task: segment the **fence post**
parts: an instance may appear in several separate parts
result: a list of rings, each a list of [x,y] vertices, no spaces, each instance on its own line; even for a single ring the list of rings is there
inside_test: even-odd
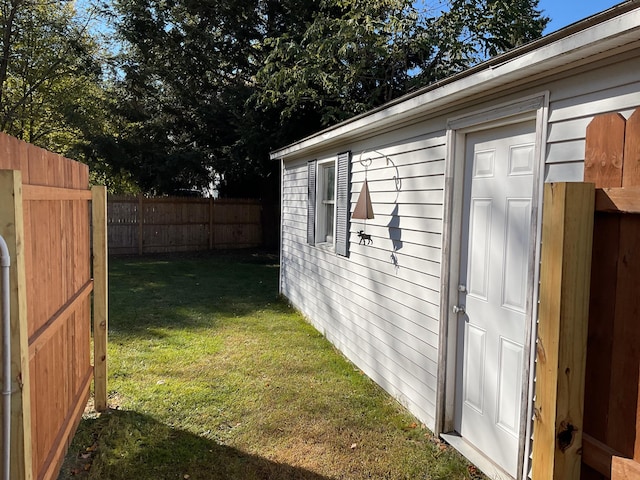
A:
[[[143,254],[143,195],[141,192],[138,196],[138,254],[141,255]]]
[[[213,236],[214,214],[213,209],[214,207],[213,202],[213,198],[209,198],[209,233],[208,237],[209,245],[209,250],[212,250],[214,241]]]
[[[22,183],[21,171],[0,170],[0,233],[7,243],[11,260],[10,275],[10,293],[11,311],[9,320],[11,324],[11,360],[12,382],[11,443],[11,479],[16,480],[29,480],[33,479],[30,380],[28,342],[26,277],[25,264]]]
[[[217,222],[216,218],[217,200],[211,198],[210,201],[211,208],[210,209],[210,250],[214,249],[216,246],[216,240],[215,235]]]
[[[534,414],[533,478],[549,480],[578,480],[580,476],[583,423],[584,393],[589,299],[595,192],[593,184],[579,183],[558,183],[544,185],[540,295],[536,380],[536,398]]]
[[[94,336],[94,392],[95,410],[100,411],[107,410],[107,350],[108,328],[108,256],[107,233],[107,197],[106,186],[93,186],[92,191],[93,254],[94,293],[93,298],[94,306],[93,310]]]

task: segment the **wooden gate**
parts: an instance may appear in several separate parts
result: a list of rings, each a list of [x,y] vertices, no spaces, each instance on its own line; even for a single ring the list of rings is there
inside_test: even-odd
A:
[[[106,230],[106,196],[104,187],[94,187],[93,194],[89,187],[88,168],[84,165],[64,158],[0,133],[0,233],[8,243],[11,256],[12,406],[11,449],[11,479],[56,479],[60,465],[87,401],[94,368],[90,360],[91,311],[92,290],[94,299],[96,403],[98,408],[106,407]],[[92,196],[94,214],[93,249],[94,259],[92,280],[90,213]]]
[[[640,214],[640,108],[627,121],[621,114],[606,114],[594,118],[587,130],[585,169],[585,181],[596,183],[596,211],[593,249],[584,415],[584,467],[582,478],[587,480],[607,478],[620,479],[640,478],[640,417],[638,388],[640,369]],[[611,457],[616,458],[612,474]]]

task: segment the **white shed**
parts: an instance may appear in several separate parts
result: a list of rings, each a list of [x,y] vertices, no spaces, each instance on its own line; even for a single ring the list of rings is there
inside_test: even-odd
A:
[[[433,430],[445,438],[493,478],[527,478],[529,467],[535,330],[537,311],[543,182],[583,181],[586,126],[597,113],[620,112],[627,118],[640,103],[640,1],[631,0],[461,73],[273,152],[271,157],[282,162],[281,293],[353,362]],[[351,218],[366,177],[375,218],[366,220]],[[365,241],[357,235],[362,230],[372,238]]]

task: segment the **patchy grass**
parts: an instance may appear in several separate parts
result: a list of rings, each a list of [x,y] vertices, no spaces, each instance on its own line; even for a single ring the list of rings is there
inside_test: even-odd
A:
[[[256,253],[110,260],[110,306],[109,385],[111,410],[103,415],[89,414],[82,420],[59,479],[228,479],[247,480],[278,479],[469,479],[482,477],[455,452],[432,437],[430,432],[334,349],[303,317],[277,298],[278,258]]]

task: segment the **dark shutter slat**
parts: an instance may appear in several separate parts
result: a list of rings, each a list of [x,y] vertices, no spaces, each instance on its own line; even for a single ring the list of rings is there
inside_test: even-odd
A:
[[[338,155],[337,166],[337,181],[336,204],[336,253],[343,256],[348,256],[349,246],[349,220],[350,200],[349,196],[350,192],[350,174],[351,156],[350,152],[345,152]]]
[[[315,228],[316,206],[316,160],[312,160],[308,162],[308,194],[307,217],[307,242],[310,244],[315,244]]]

